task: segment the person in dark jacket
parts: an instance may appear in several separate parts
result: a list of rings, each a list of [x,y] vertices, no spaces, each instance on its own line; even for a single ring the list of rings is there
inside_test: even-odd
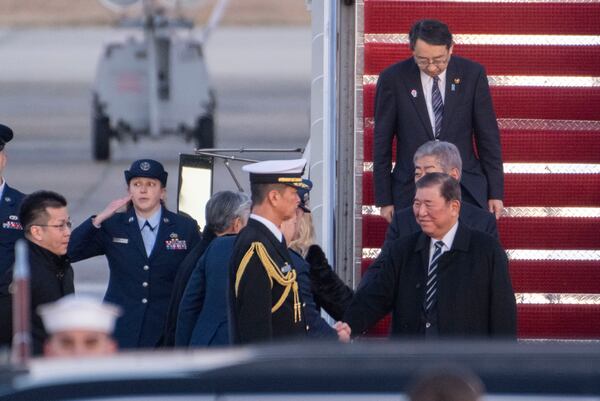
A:
[[[124,172],[128,193],[126,197],[111,202],[103,211],[80,224],[73,232],[69,248],[69,255],[74,262],[100,255],[106,255],[110,271],[109,285],[104,300],[122,307],[123,315],[118,319],[114,335],[121,349],[155,347],[164,329],[166,315],[175,277],[181,263],[188,253],[201,239],[196,221],[169,211],[162,204],[166,193],[167,173],[159,162],[149,159],[142,159],[132,163],[130,169]],[[128,209],[122,213],[116,212],[124,206]]]
[[[66,255],[68,243],[71,233],[71,224],[67,208],[67,202],[62,195],[49,191],[37,191],[25,197],[22,202],[19,214],[19,218],[24,228],[25,236],[29,250],[28,254],[30,270],[31,316],[31,326],[34,355],[40,355],[43,351],[43,345],[48,336],[37,310],[38,306],[55,301],[66,295],[74,293],[74,279],[73,270]],[[7,286],[2,288],[0,296],[1,326],[2,338],[10,337],[12,329],[12,301]],[[6,277],[12,276],[12,268],[5,272]]]
[[[210,346],[221,346],[230,344],[229,338],[227,308],[227,291],[229,263],[237,234],[247,223],[250,212],[250,200],[245,194],[229,191],[222,191],[213,195],[206,206],[206,214],[207,228],[216,233],[217,238],[213,240],[196,264],[182,296],[178,311],[175,341],[175,346],[205,347]]]
[[[375,204],[380,207],[381,215],[390,223],[394,210],[410,206],[415,190],[410,160],[418,147],[429,140],[444,140],[456,145],[462,156],[464,175],[462,182],[464,197],[463,201],[493,212],[499,219],[503,204],[504,181],[500,139],[500,134],[484,67],[477,63],[453,54],[453,37],[447,25],[438,20],[425,19],[415,22],[408,34],[412,56],[383,70],[378,76],[374,108],[373,177]],[[394,138],[396,142],[396,162],[392,172],[392,155]]]
[[[174,281],[172,293],[167,312],[165,325],[161,339],[157,342],[157,347],[171,347],[175,346],[176,338],[175,340],[177,322],[181,300],[191,275],[199,260],[210,244],[217,236],[208,226],[205,226],[201,236],[201,241],[192,249],[181,263]]]
[[[310,266],[303,256],[314,242],[315,235],[311,217],[311,212],[308,206],[309,193],[313,185],[310,180],[303,180],[307,187],[298,189],[298,194],[300,198],[300,202],[295,216],[291,219],[285,221],[281,227],[287,243],[289,244],[288,249],[292,258],[294,268],[297,273],[297,278],[300,294],[303,301],[303,308],[306,318],[307,332],[308,338],[323,339],[338,339],[336,330],[329,325],[322,317],[313,297],[310,278]]]
[[[13,139],[13,131],[7,126],[0,124],[0,279],[4,276],[5,272],[11,268],[14,262],[14,246],[16,241],[24,237],[23,228],[18,216],[19,207],[21,202],[25,195],[21,192],[9,186],[3,176],[3,173],[7,163],[6,144]],[[0,282],[0,286],[7,286],[6,282]]]
[[[316,301],[334,318],[338,320],[342,318],[344,312],[351,300],[353,293],[332,270],[329,266],[323,252],[317,247],[311,247],[307,255],[311,269],[311,280]],[[435,172],[447,174],[455,179],[460,181],[462,174],[462,162],[458,148],[452,143],[441,141],[429,141],[420,146],[413,157],[415,183],[426,174]],[[494,214],[468,203],[462,202],[460,210],[459,220],[466,225],[473,229],[484,232],[498,238],[497,224]],[[385,238],[385,244],[393,242],[397,239],[421,232],[421,228],[417,222],[412,206],[396,211],[387,230]],[[362,286],[369,282],[379,270],[381,265],[376,261],[367,269],[359,285]]]
[[[353,335],[360,335],[388,313],[392,311],[392,326],[391,335],[397,337],[414,337],[430,339],[442,338],[516,338],[516,302],[509,274],[507,256],[497,239],[487,234],[473,230],[458,220],[460,205],[460,186],[457,180],[443,173],[430,173],[418,181],[413,209],[422,232],[399,239],[385,246],[378,259],[383,266],[375,277],[365,285],[359,288],[344,315],[344,321],[350,326]]]

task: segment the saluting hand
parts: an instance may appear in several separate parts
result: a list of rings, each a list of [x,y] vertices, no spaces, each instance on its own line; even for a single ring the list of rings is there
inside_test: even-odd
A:
[[[100,226],[102,222],[106,220],[116,213],[119,209],[123,208],[131,199],[131,195],[129,194],[124,197],[114,200],[108,204],[104,210],[102,211],[94,218],[93,223],[96,227]]]
[[[351,329],[350,327],[347,323],[339,321],[334,325],[338,335],[338,340],[343,343],[349,343],[351,339]]]

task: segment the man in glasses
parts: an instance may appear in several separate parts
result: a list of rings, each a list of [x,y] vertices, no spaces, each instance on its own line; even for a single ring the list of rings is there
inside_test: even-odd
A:
[[[503,206],[503,169],[498,127],[486,75],[483,67],[475,62],[453,55],[453,38],[447,26],[438,20],[425,20],[417,21],[410,30],[409,39],[412,57],[387,68],[379,76],[375,97],[374,160],[375,204],[381,207],[381,215],[390,223],[394,210],[410,206],[415,193],[412,158],[417,148],[429,140],[441,140],[453,143],[459,149],[463,162],[462,189],[464,201],[490,211],[499,219]],[[396,163],[392,172],[392,144],[396,138]]]
[[[25,197],[20,205],[19,220],[23,226],[29,251],[28,258],[30,269],[30,279],[33,352],[36,356],[43,352],[43,345],[48,336],[37,310],[38,306],[56,301],[62,297],[74,293],[74,279],[73,270],[66,255],[71,232],[71,224],[66,201],[62,195],[49,191],[37,191]],[[3,287],[0,291],[0,329],[3,333],[1,337],[11,337],[12,326],[11,299],[8,289]],[[12,268],[5,273],[3,282],[11,279]]]

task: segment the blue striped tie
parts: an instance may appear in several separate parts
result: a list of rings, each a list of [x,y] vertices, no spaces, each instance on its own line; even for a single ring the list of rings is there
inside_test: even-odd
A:
[[[439,83],[439,77],[434,75],[433,79],[432,94],[432,104],[434,115],[435,121],[434,138],[438,140],[441,130],[443,111],[444,105],[438,83]]]
[[[425,311],[428,313],[436,301],[437,283],[437,270],[439,258],[442,253],[442,248],[444,244],[442,241],[438,241],[434,244],[435,246],[435,250],[428,268],[428,273],[426,289],[426,295],[424,304],[425,306]]]

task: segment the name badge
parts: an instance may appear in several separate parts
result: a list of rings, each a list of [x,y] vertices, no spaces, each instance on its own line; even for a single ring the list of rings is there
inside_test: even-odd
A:
[[[113,240],[114,243],[128,244],[128,238],[120,238],[114,237]]]
[[[172,239],[165,241],[166,249],[169,250],[187,250],[187,244],[185,240],[180,240],[176,238],[172,238]]]

